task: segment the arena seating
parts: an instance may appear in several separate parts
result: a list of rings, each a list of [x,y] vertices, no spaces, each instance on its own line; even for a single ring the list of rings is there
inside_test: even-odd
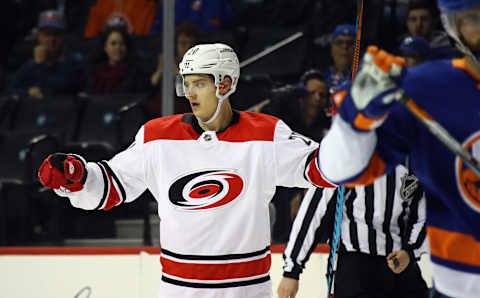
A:
[[[37,170],[44,159],[52,152],[66,152],[82,154],[88,160],[108,159],[130,143],[139,128],[148,119],[144,105],[145,95],[137,95],[69,97],[63,96],[48,98],[42,100],[12,97],[0,99],[0,115],[3,115],[0,122],[0,146],[2,150],[0,157],[0,218],[0,245],[27,245],[31,243],[58,244],[66,238],[71,239],[86,237],[93,238],[109,238],[115,236],[115,220],[123,218],[145,218],[149,211],[148,205],[151,198],[147,192],[134,203],[120,206],[109,212],[97,211],[90,213],[71,207],[67,200],[60,200],[51,192],[41,186],[37,179]]]

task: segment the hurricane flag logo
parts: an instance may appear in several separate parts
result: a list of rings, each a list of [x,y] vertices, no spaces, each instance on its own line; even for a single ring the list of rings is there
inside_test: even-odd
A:
[[[457,155],[455,164],[456,170],[457,185],[463,199],[470,207],[480,213],[480,178],[474,171],[464,164],[464,163]],[[473,155],[477,160],[480,159],[480,132],[477,132],[466,141],[462,146]]]
[[[169,189],[169,200],[176,206],[185,210],[202,210],[215,208],[226,205],[236,199],[242,192],[244,185],[244,179],[233,170],[218,169],[214,170],[210,170],[193,173],[188,174],[179,178],[173,182]]]

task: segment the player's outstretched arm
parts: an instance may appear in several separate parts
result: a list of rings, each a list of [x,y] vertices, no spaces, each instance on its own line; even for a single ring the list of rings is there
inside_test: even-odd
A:
[[[318,162],[318,143],[298,133],[292,131],[283,121],[279,120],[276,125],[275,131],[274,148],[273,155],[275,159],[273,166],[276,178],[276,185],[280,186],[291,187],[308,188],[314,185],[318,187],[324,187],[331,188],[336,186],[325,179],[319,171]]]
[[[41,183],[54,191],[57,195],[68,198],[73,206],[79,208],[87,210],[108,210],[123,203],[131,202],[140,196],[148,188],[145,181],[144,152],[143,148],[144,132],[143,126],[139,131],[132,145],[127,149],[117,154],[110,161],[86,162],[80,155],[59,153],[52,154],[44,161],[39,169],[38,176]]]
[[[334,95],[334,101],[339,114],[333,121],[331,129],[321,143],[320,154],[320,170],[327,179],[337,184],[342,184],[352,182],[359,184],[368,184],[385,172],[385,165],[375,154],[377,139],[374,130],[384,122],[395,100],[402,96],[403,92],[397,85],[403,74],[403,60],[371,45],[364,57],[362,67],[351,86],[345,86],[345,89]]]

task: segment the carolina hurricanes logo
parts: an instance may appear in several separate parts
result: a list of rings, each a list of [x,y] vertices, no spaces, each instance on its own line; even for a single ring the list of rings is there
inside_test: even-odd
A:
[[[228,170],[218,169],[198,172],[186,175],[179,178],[173,182],[169,189],[169,200],[178,207],[185,210],[202,210],[216,208],[228,204],[237,198],[242,192],[244,185],[244,179],[232,170]]]
[[[480,212],[480,177],[471,169],[457,156],[455,165],[456,169],[457,186],[465,202],[472,208],[478,212]],[[466,141],[462,146],[468,151],[478,160],[480,159],[480,132],[477,132]]]

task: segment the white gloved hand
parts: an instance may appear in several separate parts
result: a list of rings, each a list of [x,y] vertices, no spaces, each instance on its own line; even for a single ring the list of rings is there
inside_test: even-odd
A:
[[[351,87],[350,92],[345,91],[337,93],[333,97],[339,112],[343,119],[350,123],[355,129],[364,131],[373,129],[379,126],[385,120],[394,100],[399,99],[403,96],[403,92],[398,86],[398,82],[402,76],[404,61],[401,57],[394,56],[374,46],[370,46],[363,58],[362,66],[355,78]]]
[[[404,62],[402,58],[394,56],[371,45],[363,59],[363,65],[356,77],[351,90],[353,100],[358,110],[364,110],[372,101],[381,99],[379,103],[388,105],[395,99],[400,99],[403,93],[398,87],[395,80],[401,76]]]

